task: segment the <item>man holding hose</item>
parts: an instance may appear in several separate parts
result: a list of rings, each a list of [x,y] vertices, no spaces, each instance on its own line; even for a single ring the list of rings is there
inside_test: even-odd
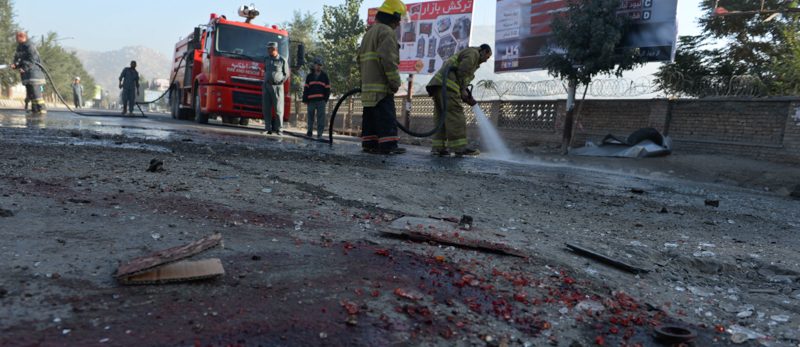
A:
[[[438,124],[442,116],[446,119],[441,129],[433,135],[432,153],[440,155],[449,155],[448,148],[458,156],[480,154],[480,150],[468,148],[468,143],[466,137],[466,121],[462,101],[472,106],[477,103],[468,91],[468,87],[474,76],[475,71],[492,56],[492,48],[487,44],[483,44],[479,47],[468,47],[458,52],[449,59],[445,63],[426,87],[428,94],[433,98],[434,106],[434,124]],[[446,115],[442,114],[442,84],[446,85],[447,93],[447,106]],[[445,73],[451,65],[457,68],[445,77]]]
[[[18,44],[13,62],[8,66],[12,69],[18,69],[21,74],[21,81],[26,89],[26,99],[30,100],[31,104],[31,113],[35,115],[46,113],[45,104],[42,94],[42,87],[45,83],[45,77],[43,71],[36,63],[41,64],[41,60],[35,45],[28,41],[26,33],[22,31],[16,32],[16,40]]]

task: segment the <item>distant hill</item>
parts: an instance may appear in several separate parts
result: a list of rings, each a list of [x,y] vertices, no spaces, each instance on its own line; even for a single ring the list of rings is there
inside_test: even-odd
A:
[[[137,63],[137,69],[140,75],[150,80],[154,78],[162,78],[169,79],[171,66],[170,59],[166,57],[158,51],[142,46],[130,46],[114,51],[103,52],[89,51],[82,50],[70,47],[63,47],[69,51],[74,51],[83,64],[87,72],[94,77],[98,84],[102,86],[104,90],[112,92],[118,91],[118,78],[123,68],[130,65],[130,61],[135,60]]]

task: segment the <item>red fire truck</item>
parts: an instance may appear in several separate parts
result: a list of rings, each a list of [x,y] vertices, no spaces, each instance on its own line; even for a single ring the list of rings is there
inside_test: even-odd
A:
[[[251,118],[262,119],[262,84],[264,76],[264,60],[268,53],[266,47],[269,42],[278,42],[278,53],[292,65],[289,57],[290,43],[287,31],[280,29],[276,26],[266,27],[249,23],[259,14],[255,7],[243,6],[239,8],[239,15],[248,19],[244,22],[237,22],[212,13],[206,28],[195,27],[194,32],[176,44],[173,62],[169,99],[172,117],[176,119],[194,120],[202,124],[207,124],[209,119],[220,117],[223,123],[247,125]],[[289,119],[291,101],[289,94],[290,82],[288,78],[284,85],[285,96],[284,121]],[[298,66],[304,66],[304,48],[302,44],[298,46]]]

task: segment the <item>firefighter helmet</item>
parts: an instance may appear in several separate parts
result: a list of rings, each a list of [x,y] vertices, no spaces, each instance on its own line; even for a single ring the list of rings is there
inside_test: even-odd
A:
[[[407,11],[407,7],[402,1],[398,0],[385,0],[384,2],[378,9],[379,12],[383,12],[393,16],[400,20],[410,21],[410,15]]]

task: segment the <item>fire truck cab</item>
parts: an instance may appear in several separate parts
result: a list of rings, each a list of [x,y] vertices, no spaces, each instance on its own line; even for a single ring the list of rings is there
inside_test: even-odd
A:
[[[268,54],[266,47],[269,42],[278,42],[278,54],[284,57],[291,67],[289,32],[276,26],[266,27],[249,23],[258,13],[254,7],[242,6],[239,11],[240,15],[247,18],[246,22],[237,22],[212,14],[208,23],[203,30],[197,26],[192,34],[181,40],[175,45],[169,99],[172,117],[176,119],[194,120],[202,124],[207,124],[209,119],[220,117],[223,123],[247,125],[251,118],[262,119],[262,85],[264,77],[264,61]],[[290,86],[290,77],[284,84],[284,121],[289,119],[291,101],[289,90]],[[298,56],[297,66],[304,66],[304,48],[302,44],[297,49]]]

